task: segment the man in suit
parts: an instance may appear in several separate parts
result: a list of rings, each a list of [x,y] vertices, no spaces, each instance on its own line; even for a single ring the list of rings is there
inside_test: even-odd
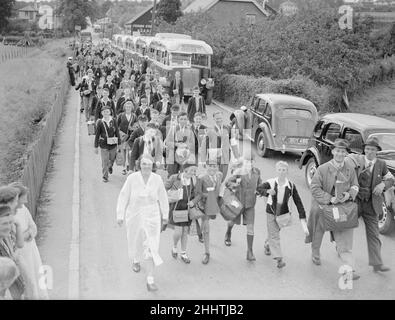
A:
[[[187,109],[188,117],[189,121],[192,123],[194,119],[194,115],[197,111],[201,113],[206,114],[206,108],[204,100],[200,94],[199,96],[199,89],[198,87],[194,87],[193,92],[193,97],[189,100]]]
[[[196,112],[194,116],[194,122],[191,127],[194,134],[195,140],[195,151],[196,163],[198,166],[199,162],[205,163],[198,158],[199,150],[202,144],[203,139],[207,132],[207,128],[206,126],[202,124],[203,116],[200,112]]]
[[[213,113],[213,117],[215,121],[215,126],[207,131],[207,138],[202,141],[200,156],[201,154],[201,161],[205,163],[209,153],[216,152],[220,162],[219,169],[223,176],[223,181],[226,178],[228,170],[231,154],[231,131],[230,127],[223,124],[223,117],[222,112],[217,112]]]
[[[183,82],[181,79],[180,72],[178,71],[176,72],[175,73],[175,79],[172,80],[170,86],[170,96],[172,99],[173,104],[177,103],[181,104],[184,94],[183,87],[184,87]]]
[[[128,140],[127,141],[131,150],[133,149],[133,145],[136,139],[139,137],[144,135],[148,122],[148,120],[146,116],[144,115],[140,115],[137,120],[138,122],[138,126],[131,134]]]
[[[364,155],[353,154],[348,156],[349,163],[355,167],[358,176],[359,188],[359,192],[357,198],[359,211],[359,215],[363,218],[365,226],[368,247],[369,265],[373,266],[373,270],[377,272],[385,272],[391,269],[383,265],[381,254],[381,242],[379,238],[379,233],[378,220],[379,216],[382,211],[382,205],[384,200],[383,195],[384,190],[391,188],[394,184],[394,178],[388,169],[385,161],[377,158],[377,152],[382,150],[379,144],[377,137],[372,137],[367,140],[364,146]]]
[[[359,188],[357,175],[353,167],[344,161],[348,151],[348,142],[343,139],[336,139],[332,149],[333,159],[319,166],[313,177],[311,184],[311,191],[313,196],[310,214],[308,218],[308,226],[309,236],[306,237],[306,243],[312,242],[312,260],[315,265],[321,265],[320,254],[320,248],[325,230],[321,206],[333,204],[333,205],[345,203],[354,200],[358,194]],[[337,251],[344,264],[353,267],[352,247],[353,235],[353,228],[332,232],[333,237],[336,242]],[[342,190],[344,190],[340,196],[337,194],[335,186],[337,180],[342,181]],[[361,277],[353,272],[352,279],[356,280]]]
[[[156,88],[156,90],[153,95],[153,104],[155,105],[160,101],[163,99],[163,94],[164,94],[162,85],[158,84]]]
[[[141,105],[136,111],[136,115],[137,117],[141,115],[145,115],[147,117],[148,121],[151,121],[150,108],[148,106],[148,102],[146,98],[142,98],[141,101]]]
[[[233,220],[228,222],[228,227],[225,236],[225,246],[231,246],[231,233],[232,229],[235,224],[240,224],[242,215],[243,219],[243,225],[246,225],[247,231],[247,261],[255,261],[256,259],[253,253],[254,225],[255,215],[255,208],[257,193],[257,187],[262,183],[259,169],[254,167],[254,158],[252,154],[247,154],[244,158],[242,170],[233,172],[231,177],[227,180],[226,185],[229,188],[236,188],[236,196],[243,206],[243,209],[240,215]]]

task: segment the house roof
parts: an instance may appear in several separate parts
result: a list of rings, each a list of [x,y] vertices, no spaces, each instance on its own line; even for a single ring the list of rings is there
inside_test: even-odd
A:
[[[255,0],[196,0],[193,2],[182,11],[185,13],[189,13],[198,11],[203,10],[201,11],[206,11],[208,10],[220,1],[227,2],[242,2],[251,3],[255,5],[264,15],[269,16],[271,10],[272,14],[275,10],[266,4],[265,8],[264,8]]]
[[[37,12],[39,11],[37,10],[31,6],[27,6],[25,7],[24,7],[18,10],[18,11]]]
[[[134,23],[135,21],[148,12],[153,9],[153,6],[150,6],[148,7],[144,10],[138,14],[130,20],[129,21],[124,24],[126,25],[130,25]]]

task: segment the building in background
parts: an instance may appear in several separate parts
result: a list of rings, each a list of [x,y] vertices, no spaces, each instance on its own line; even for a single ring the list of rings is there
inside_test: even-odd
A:
[[[39,10],[33,5],[29,5],[18,10],[18,14],[17,18],[21,20],[27,20],[30,22],[35,22],[38,16],[39,12]]]
[[[277,14],[277,11],[272,8],[266,1],[246,0],[195,0],[186,7],[183,11],[185,13],[204,12],[210,14],[219,25],[226,25],[230,23],[246,23],[252,25],[261,23],[269,16]]]
[[[142,35],[149,35],[151,34],[152,22],[152,14],[153,6],[150,6],[134,17],[126,23],[125,22],[125,26],[130,34],[133,34],[133,32],[138,32]]]

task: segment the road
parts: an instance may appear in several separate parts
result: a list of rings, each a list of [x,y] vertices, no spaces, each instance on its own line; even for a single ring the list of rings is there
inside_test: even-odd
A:
[[[148,292],[145,285],[144,264],[140,274],[135,274],[128,259],[125,229],[117,227],[115,211],[118,194],[125,180],[120,168],[116,166],[108,184],[102,182],[100,156],[94,154],[93,137],[88,135],[86,125],[82,117],[78,123],[78,95],[74,89],[70,91],[65,113],[56,141],[50,169],[43,190],[45,198],[40,207],[38,221],[40,233],[39,246],[44,263],[53,268],[53,289],[49,292],[52,299],[78,298],[83,299],[303,299],[393,299],[395,295],[395,235],[382,237],[384,262],[394,270],[387,274],[375,274],[368,265],[367,249],[363,223],[355,230],[354,245],[355,268],[362,278],[354,283],[352,290],[341,290],[338,285],[340,261],[327,233],[322,244],[322,266],[315,266],[310,259],[310,247],[304,243],[304,235],[296,214],[293,225],[281,231],[281,240],[286,267],[279,270],[272,258],[264,255],[264,242],[267,234],[266,225],[265,199],[259,198],[256,208],[256,217],[254,251],[257,262],[246,261],[246,228],[238,225],[234,228],[231,247],[224,246],[225,222],[220,215],[211,225],[211,259],[208,265],[202,265],[203,245],[194,237],[189,237],[188,250],[192,263],[188,265],[171,257],[172,230],[168,229],[162,234],[160,252],[165,264],[158,267],[155,278],[160,290],[155,293]],[[263,180],[273,177],[276,160],[286,160],[289,164],[290,178],[297,186],[308,213],[310,207],[311,195],[305,186],[303,171],[298,169],[295,163],[298,155],[275,153],[270,159],[256,158],[256,165],[260,169]],[[208,124],[212,124],[212,113],[216,110],[223,110],[226,119],[230,114],[212,103],[208,108]],[[73,211],[73,198],[79,199],[78,212]],[[75,195],[75,182],[79,187],[79,194]],[[77,247],[71,245],[72,239],[77,240]],[[79,172],[79,181],[75,181],[75,172]],[[77,275],[77,282],[71,280]],[[75,154],[79,149],[79,159]],[[77,296],[69,293],[77,291]]]

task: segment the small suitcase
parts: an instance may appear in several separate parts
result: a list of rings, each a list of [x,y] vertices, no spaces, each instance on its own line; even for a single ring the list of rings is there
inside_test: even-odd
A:
[[[93,121],[88,121],[87,123],[88,131],[88,135],[95,135],[95,122]]]

